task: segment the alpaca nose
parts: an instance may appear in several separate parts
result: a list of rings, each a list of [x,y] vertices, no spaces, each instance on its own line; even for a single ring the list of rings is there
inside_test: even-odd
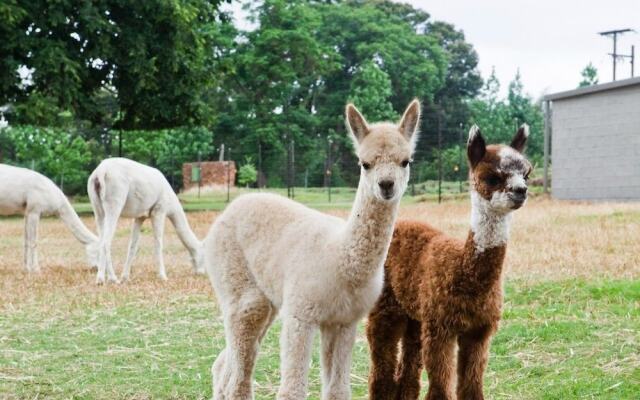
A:
[[[525,186],[518,186],[520,187],[513,188],[512,191],[513,193],[518,195],[521,196],[525,196],[527,192],[527,187]]]
[[[383,180],[378,183],[382,193],[385,198],[389,199],[393,197],[393,193],[394,181],[390,180]]]
[[[393,190],[394,182],[395,181],[387,180],[382,180],[384,181],[380,181],[379,184],[380,188],[385,191],[390,191],[392,188]]]

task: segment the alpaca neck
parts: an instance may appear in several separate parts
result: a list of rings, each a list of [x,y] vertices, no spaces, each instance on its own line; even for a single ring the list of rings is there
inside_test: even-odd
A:
[[[344,255],[344,273],[348,280],[356,285],[367,280],[383,265],[390,243],[399,204],[399,200],[389,201],[382,201],[369,194],[365,186],[365,182],[361,179],[351,212],[346,224],[341,244]]]
[[[472,202],[471,219],[471,228],[464,246],[463,262],[461,264],[458,279],[464,280],[464,284],[459,286],[473,294],[479,294],[493,289],[494,285],[500,282],[509,234],[510,216],[509,212],[497,212],[489,207],[489,202],[481,197],[477,192],[471,191]]]
[[[197,238],[191,229],[185,214],[178,201],[176,199],[177,204],[173,212],[168,214],[168,217],[174,226],[177,234],[182,243],[192,256],[195,257],[197,253],[201,242]]]
[[[58,213],[63,223],[67,226],[74,236],[79,241],[84,245],[98,242],[98,238],[84,225],[75,211],[65,196],[61,193],[59,194],[63,197],[62,206],[59,208]]]
[[[491,208],[489,202],[480,196],[476,191],[472,190],[471,195],[472,208],[471,211],[471,231],[476,251],[480,253],[495,247],[505,246],[508,240],[511,216],[510,212],[497,211]]]

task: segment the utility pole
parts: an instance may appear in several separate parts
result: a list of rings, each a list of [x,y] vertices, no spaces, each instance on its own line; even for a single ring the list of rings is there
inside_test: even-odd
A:
[[[631,47],[630,63],[631,67],[631,76],[633,79],[634,75],[635,57],[635,47],[633,44]]]
[[[622,34],[635,31],[631,29],[620,29],[616,30],[601,32],[598,33],[602,36],[612,36],[613,40],[613,53],[608,53],[612,56],[613,64],[613,81],[616,81],[616,74],[617,58],[632,58],[632,71],[633,69],[633,47],[632,50],[632,55],[622,55],[617,53],[617,37]]]

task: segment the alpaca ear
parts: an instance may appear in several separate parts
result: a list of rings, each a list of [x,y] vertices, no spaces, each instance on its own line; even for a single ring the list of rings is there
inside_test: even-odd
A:
[[[529,134],[529,127],[527,124],[523,124],[518,130],[515,135],[511,142],[510,147],[521,153],[524,151]]]
[[[400,131],[407,141],[411,142],[413,148],[417,139],[417,131],[419,126],[421,111],[421,107],[420,103],[418,99],[414,99],[408,106],[403,115],[400,121],[399,125]]]
[[[477,125],[473,125],[470,130],[467,145],[467,154],[470,165],[474,168],[483,158],[486,152],[486,144]]]
[[[346,114],[346,125],[348,129],[355,139],[355,143],[357,144],[361,143],[364,138],[368,135],[369,131],[369,127],[365,119],[355,106],[350,102],[346,107],[345,116]]]

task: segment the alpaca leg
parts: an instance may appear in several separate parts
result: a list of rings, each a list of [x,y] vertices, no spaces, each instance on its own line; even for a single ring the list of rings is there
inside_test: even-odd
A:
[[[254,288],[243,293],[225,315],[225,329],[227,346],[219,356],[212,368],[214,383],[214,394],[216,398],[233,399],[253,399],[252,378],[260,341],[272,321],[273,307],[270,302],[258,289]]]
[[[459,399],[480,400],[484,399],[483,394],[483,377],[487,362],[491,336],[493,331],[489,327],[462,334],[458,340],[459,347],[458,358],[458,382],[457,393]]]
[[[36,213],[30,212],[25,217],[25,232],[24,243],[25,265],[27,272],[39,272],[40,270],[37,254],[37,234],[40,215]]]
[[[163,258],[163,241],[165,218],[165,213],[156,213],[152,215],[152,225],[154,234],[155,242],[155,255],[158,271],[158,275],[161,280],[167,280],[166,271]]]
[[[108,280],[114,282],[118,282],[118,280],[113,267],[111,255],[111,246],[116,229],[118,218],[122,209],[122,206],[114,206],[106,210],[102,226],[100,241],[100,246],[98,272],[96,281],[99,285],[105,282],[105,275],[108,275]]]
[[[402,349],[401,362],[396,374],[396,380],[398,387],[398,391],[397,400],[414,400],[419,398],[420,390],[420,374],[422,369],[421,350],[421,329],[420,322],[409,318],[402,341]]]
[[[307,395],[308,376],[312,345],[313,338],[316,327],[312,324],[303,321],[293,316],[287,316],[283,318],[283,325],[280,344],[281,348],[281,384],[278,392],[277,399],[282,400],[305,399]]]
[[[129,279],[130,275],[131,266],[134,258],[137,252],[140,233],[141,227],[145,219],[144,217],[140,218],[137,218],[133,221],[127,257],[123,270],[121,279],[124,281]]]
[[[337,400],[350,399],[351,395],[350,386],[350,372],[352,351],[355,340],[357,324],[351,325],[341,325],[321,326],[322,351],[321,355],[323,372],[322,387],[323,392],[322,397],[323,400]]]
[[[371,356],[371,364],[369,376],[369,399],[374,400],[395,400],[398,388],[394,378],[398,365],[398,343],[406,328],[407,318],[397,303],[389,288],[385,288],[376,305],[369,315],[367,323],[366,330]]]
[[[429,387],[426,400],[451,400],[455,399],[453,392],[454,363],[455,339],[452,335],[443,336],[442,333],[432,330],[426,329],[423,325],[423,339],[422,356],[424,364],[428,374],[429,382]]]

